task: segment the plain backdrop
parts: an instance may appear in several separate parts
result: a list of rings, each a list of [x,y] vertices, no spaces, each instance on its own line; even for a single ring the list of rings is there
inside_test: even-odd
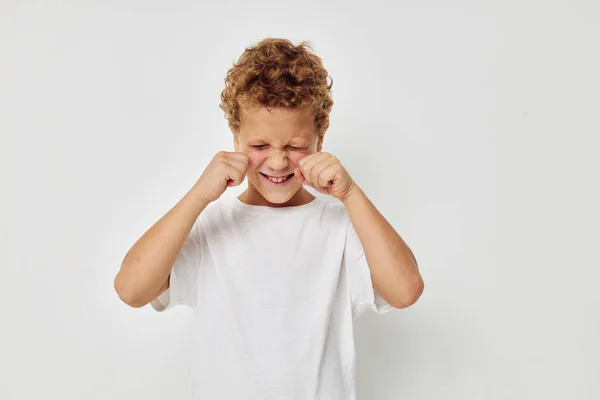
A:
[[[413,249],[425,280],[425,292],[416,305],[380,316],[369,312],[356,321],[358,400],[599,399],[600,325],[598,317],[600,166],[600,4],[596,1],[314,1],[4,1],[0,1],[0,286],[0,399],[189,399],[186,383],[192,311],[181,306],[160,315],[149,307],[133,310],[118,300],[112,282],[129,247],[189,190],[217,150],[232,150],[232,137],[218,104],[225,74],[245,48],[268,36],[310,41],[332,77],[334,106],[323,149],[339,157],[355,180]],[[238,195],[243,188],[234,188],[225,195]]]

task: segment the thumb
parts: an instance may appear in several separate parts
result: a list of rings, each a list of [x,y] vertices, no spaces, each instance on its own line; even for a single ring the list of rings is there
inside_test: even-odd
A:
[[[297,179],[301,180],[299,181],[304,184],[307,183],[303,175],[299,169],[297,168],[295,168],[294,171],[294,176],[298,178]]]

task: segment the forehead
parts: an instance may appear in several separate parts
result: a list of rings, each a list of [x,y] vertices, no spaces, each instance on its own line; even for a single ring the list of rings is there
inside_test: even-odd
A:
[[[313,114],[307,110],[279,108],[274,108],[269,111],[266,107],[262,106],[259,108],[255,108],[243,110],[242,122],[239,133],[247,141],[253,140],[274,141],[307,140],[312,140],[316,135],[314,131]]]

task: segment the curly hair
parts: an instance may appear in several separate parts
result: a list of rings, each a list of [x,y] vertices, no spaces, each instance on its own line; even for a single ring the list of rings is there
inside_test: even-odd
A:
[[[314,126],[316,134],[323,136],[329,125],[329,114],[333,105],[331,91],[333,80],[323,66],[321,58],[316,55],[308,42],[304,41],[295,47],[289,39],[267,38],[246,49],[237,62],[228,70],[225,80],[225,87],[221,94],[220,108],[225,112],[225,117],[232,132],[237,132],[242,124],[243,110],[255,107],[265,106],[269,111],[273,108],[280,107],[295,109],[310,109],[314,114]],[[327,82],[328,76],[331,82]]]

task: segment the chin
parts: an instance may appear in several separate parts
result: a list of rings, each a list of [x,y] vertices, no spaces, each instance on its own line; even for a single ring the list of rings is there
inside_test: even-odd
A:
[[[288,202],[294,198],[294,196],[298,191],[301,187],[291,188],[290,190],[283,192],[276,192],[263,187],[258,190],[261,196],[269,203],[274,204],[282,205]]]
[[[267,183],[261,181],[265,178],[257,177],[252,177],[255,179],[250,179],[249,182],[254,188],[255,194],[259,194],[267,203],[277,205],[284,205],[293,200],[295,196],[302,187],[302,184],[295,182],[290,182],[289,185],[282,187],[272,187]]]

